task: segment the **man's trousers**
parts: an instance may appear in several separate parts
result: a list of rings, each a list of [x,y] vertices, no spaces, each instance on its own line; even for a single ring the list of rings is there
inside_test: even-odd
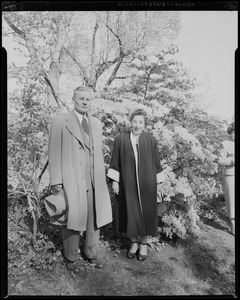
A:
[[[96,228],[96,220],[94,202],[94,197],[93,188],[91,187],[87,192],[87,223],[85,237],[84,249],[86,256],[90,259],[97,259],[99,248],[99,229]],[[71,261],[75,261],[77,257],[78,253],[79,245],[79,233],[81,232],[69,229],[68,230],[66,226],[62,226],[62,230],[63,246],[64,250],[64,254],[67,259]]]

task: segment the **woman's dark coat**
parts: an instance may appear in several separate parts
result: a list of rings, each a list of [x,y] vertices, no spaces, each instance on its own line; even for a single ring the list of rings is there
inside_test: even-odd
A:
[[[157,176],[162,170],[160,163],[159,152],[157,142],[155,138],[149,134],[143,132],[139,137],[139,154],[138,173],[140,193],[140,199],[142,206],[142,214],[138,194],[136,171],[135,158],[130,138],[130,132],[119,134],[115,140],[110,165],[110,169],[117,174],[119,171],[119,195],[117,201],[118,204],[117,215],[115,213],[115,219],[118,231],[125,233],[129,237],[150,235],[153,236],[157,235],[158,231],[157,204]]]

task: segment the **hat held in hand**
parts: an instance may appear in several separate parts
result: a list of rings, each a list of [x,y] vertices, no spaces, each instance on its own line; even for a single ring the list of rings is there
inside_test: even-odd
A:
[[[61,189],[58,193],[49,195],[44,199],[44,203],[47,211],[50,217],[50,223],[54,224],[55,225],[66,225],[67,217],[67,203],[65,194],[63,189]]]

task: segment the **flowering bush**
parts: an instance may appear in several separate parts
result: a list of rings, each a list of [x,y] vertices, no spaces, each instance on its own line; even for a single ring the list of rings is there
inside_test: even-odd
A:
[[[195,83],[187,77],[179,83],[175,80],[172,84],[176,90],[171,89],[171,84],[165,81],[161,74],[156,72],[148,85],[149,91],[144,94],[144,78],[147,74],[138,70],[132,77],[131,84],[121,88],[121,93],[117,88],[113,89],[108,88],[94,104],[94,113],[103,121],[104,145],[104,153],[107,169],[109,165],[114,137],[129,126],[128,115],[136,107],[143,108],[147,111],[149,119],[146,128],[158,141],[161,164],[165,174],[165,181],[158,185],[159,201],[166,201],[171,203],[169,210],[164,214],[161,220],[164,225],[159,228],[160,231],[170,237],[174,235],[184,238],[189,234],[197,234],[199,229],[197,222],[199,218],[197,212],[203,199],[209,199],[222,193],[221,177],[219,174],[216,148],[218,147],[223,128],[223,123],[199,114],[194,114],[196,108],[191,106],[191,99],[190,95]],[[215,135],[215,139],[209,140],[209,134]],[[195,123],[198,130],[196,134],[192,134],[195,130]],[[158,85],[162,79],[162,85]],[[192,115],[196,116],[194,121]]]
[[[178,65],[174,68],[163,61],[158,67],[154,62],[152,67],[140,63],[141,68],[146,68],[147,72],[134,72],[134,65],[132,69],[129,84],[116,88],[107,87],[94,99],[91,112],[103,122],[103,149],[106,171],[109,166],[114,139],[118,134],[129,127],[128,116],[135,107],[144,108],[148,114],[148,122],[146,128],[158,141],[161,163],[165,176],[165,181],[158,185],[159,201],[165,201],[171,204],[169,209],[162,218],[163,225],[159,230],[171,238],[174,234],[183,238],[192,233],[196,233],[198,229],[197,222],[197,212],[203,199],[210,199],[222,193],[221,176],[219,172],[217,163],[218,151],[223,135],[223,123],[199,112],[192,104],[195,96],[192,92],[194,88],[194,81],[188,76],[180,76],[186,72]],[[42,93],[42,85],[38,81],[31,81],[26,83],[22,94],[16,100],[14,97],[10,98],[8,152],[9,166],[8,170],[9,188],[11,193],[18,192],[28,196],[29,211],[39,217],[40,213],[39,204],[39,191],[43,191],[49,183],[47,176],[36,189],[36,183],[40,172],[47,160],[48,128],[52,116],[63,111],[64,107],[57,110],[46,106],[46,93]],[[166,80],[171,74],[172,80]]]

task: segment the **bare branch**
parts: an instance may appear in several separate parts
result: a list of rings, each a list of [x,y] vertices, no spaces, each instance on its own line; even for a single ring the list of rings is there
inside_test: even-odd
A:
[[[38,182],[37,184],[38,186],[40,182],[42,177],[46,170],[48,165],[48,159],[42,170],[38,178]]]
[[[4,16],[5,21],[7,22],[9,26],[13,29],[13,31],[23,39],[25,40],[26,46],[29,52],[31,57],[33,60],[37,60],[39,63],[39,60],[37,56],[35,47],[34,47],[33,43],[29,34],[27,34],[27,31],[23,23],[19,19],[22,29],[22,30],[16,27],[12,22],[8,16]]]
[[[59,89],[58,88],[53,80],[55,78],[58,84],[58,79],[60,75],[59,64],[59,60],[66,37],[64,33],[64,24],[57,24],[59,29],[58,32],[58,37],[51,59],[50,68],[49,72],[47,73],[43,66],[43,65],[38,55],[37,50],[34,45],[32,39],[31,35],[29,34],[25,25],[19,18],[19,23],[21,24],[22,30],[16,27],[12,22],[8,16],[3,16],[8,24],[25,42],[31,58],[32,60],[37,62],[41,69],[44,75],[44,78],[47,84],[50,88],[53,96],[59,107],[59,101],[68,109],[64,103],[58,96],[58,89],[56,92],[55,88]],[[51,66],[54,63],[55,68],[51,67]]]
[[[124,76],[115,76],[114,80],[115,79],[126,79],[128,77]]]
[[[97,17],[96,22],[93,33],[92,42],[91,60],[90,75],[90,82],[93,87],[93,76],[95,68],[95,45],[96,47],[95,43],[96,35],[98,28],[99,24],[98,26],[98,19]]]
[[[101,18],[102,23],[106,26],[117,39],[119,44],[120,52],[120,53],[123,52],[122,43],[121,39],[120,39],[119,35],[116,34],[109,25],[105,23],[99,15],[98,16],[100,20]]]
[[[118,40],[120,53],[123,52],[122,42],[119,36],[116,34],[114,32],[107,24],[105,24],[106,26],[112,33],[117,39]]]
[[[105,61],[101,63],[98,67],[96,71],[96,78],[100,78],[98,77],[107,69],[118,61],[119,57],[117,57],[114,59],[109,61]]]
[[[66,107],[69,112],[69,109],[64,102],[63,102],[55,91],[55,90],[52,85],[51,82],[50,78],[49,78],[48,74],[44,69],[44,76],[45,74],[44,78],[46,82],[50,88],[53,96],[56,101],[56,102],[58,106],[59,107],[60,107],[59,102],[59,100],[62,104],[62,105]]]
[[[127,63],[128,64],[133,62],[136,58],[135,56],[134,58],[129,61],[123,61],[123,63]]]
[[[115,36],[118,41],[119,47],[119,56],[114,59],[113,61],[109,62],[103,62],[100,67],[96,73],[96,78],[97,78],[110,66],[115,63],[116,63],[116,65],[105,86],[109,86],[116,77],[116,74],[121,65],[123,61],[123,58],[129,55],[133,50],[129,50],[125,52],[123,51],[123,47],[121,39],[119,35],[115,33],[111,27],[106,23],[102,20],[100,16],[99,15],[99,19],[101,19],[102,23],[109,29],[111,33]],[[122,14],[119,14],[119,18],[121,15]]]
[[[58,28],[57,39],[57,41],[54,48],[51,62],[53,62],[58,63],[60,55],[61,52],[63,47],[66,40],[65,28],[64,23],[60,22],[59,21],[56,27]]]
[[[124,57],[123,54],[120,54],[120,56],[114,69],[111,75],[106,84],[106,86],[109,86],[115,78],[117,72],[119,68],[122,63]]]
[[[12,22],[9,17],[5,15],[4,18],[7,23],[12,29],[15,33],[16,33],[21,37],[24,39],[26,38],[25,35],[25,33],[20,29],[15,26]]]
[[[84,79],[88,86],[90,85],[90,81],[86,73],[84,68],[81,63],[77,60],[75,55],[67,49],[65,47],[65,52],[69,55],[79,68],[81,71]]]

